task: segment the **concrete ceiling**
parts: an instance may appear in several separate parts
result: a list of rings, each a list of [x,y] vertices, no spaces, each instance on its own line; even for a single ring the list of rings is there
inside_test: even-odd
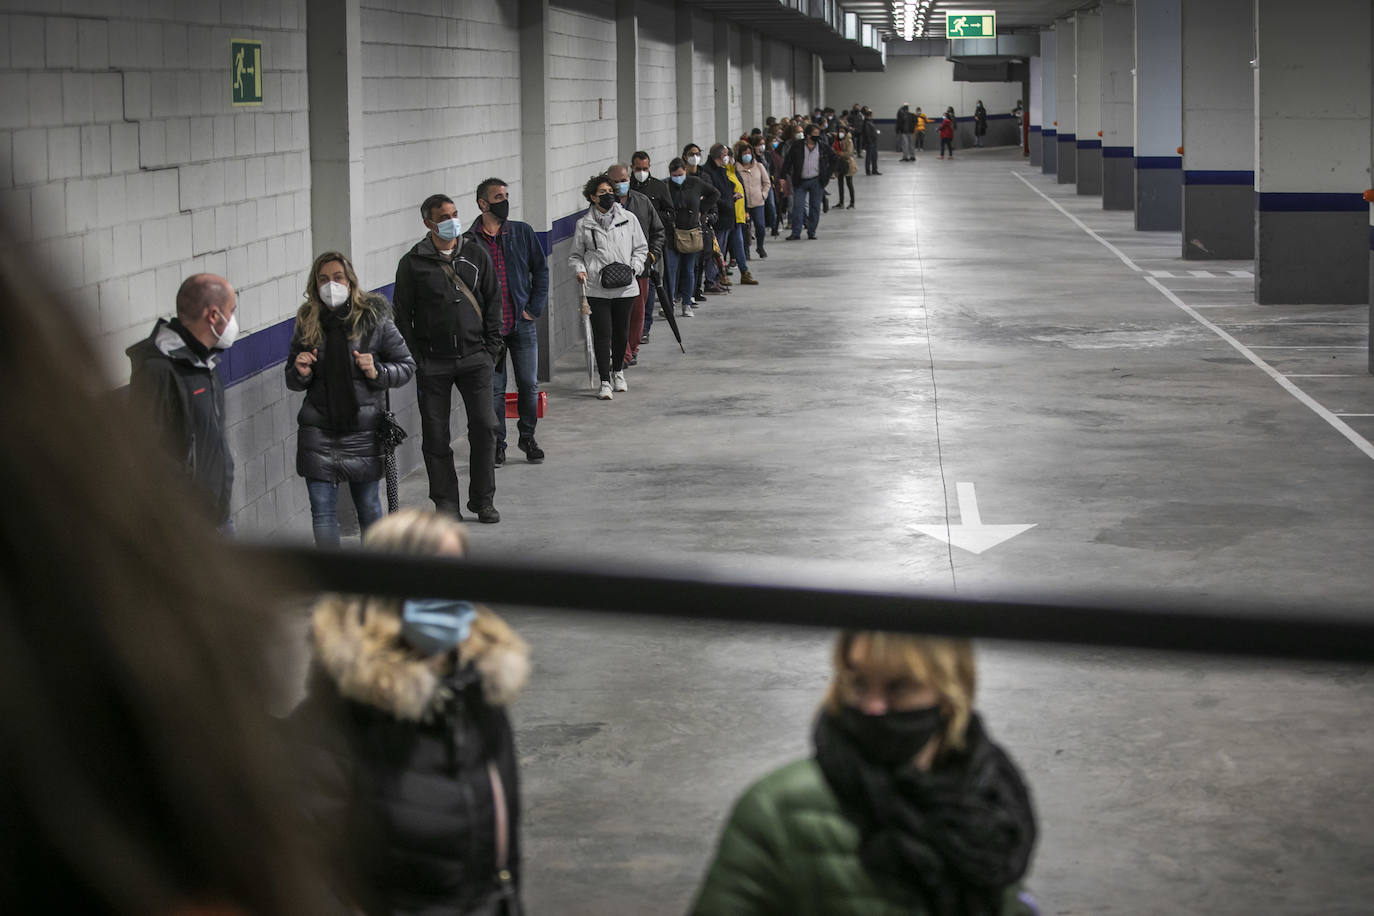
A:
[[[932,0],[924,37],[944,37],[944,10],[990,9],[996,11],[998,33],[1041,28],[1077,10],[1100,5],[1100,0]],[[893,0],[841,0],[841,5],[849,12],[857,14],[864,22],[877,28],[891,38],[902,40],[896,29],[893,14]]]

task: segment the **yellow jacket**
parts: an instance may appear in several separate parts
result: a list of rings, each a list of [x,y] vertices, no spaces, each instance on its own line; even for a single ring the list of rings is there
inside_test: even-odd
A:
[[[916,115],[915,126],[915,133],[924,132],[928,125],[928,118],[923,112]]]
[[[736,172],[735,162],[731,161],[726,167],[726,172],[736,193],[742,196],[734,202],[735,214],[735,220],[738,225],[748,222],[748,214],[744,194],[744,187]]]

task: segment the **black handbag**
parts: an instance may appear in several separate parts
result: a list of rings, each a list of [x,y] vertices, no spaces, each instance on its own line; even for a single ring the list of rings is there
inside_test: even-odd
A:
[[[634,282],[635,276],[631,266],[621,262],[612,262],[602,267],[599,277],[600,285],[607,289],[622,289]]]

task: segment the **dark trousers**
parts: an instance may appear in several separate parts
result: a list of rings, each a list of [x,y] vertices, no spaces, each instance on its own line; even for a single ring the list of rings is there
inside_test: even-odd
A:
[[[854,188],[851,174],[842,176],[837,176],[837,182],[839,194],[839,206],[844,206],[846,186],[847,186],[851,203],[855,200]]]
[[[517,391],[518,416],[517,429],[520,440],[532,438],[537,424],[538,372],[538,360],[537,325],[532,321],[522,319],[517,321],[510,334],[505,336],[506,358],[496,366],[493,376],[493,408],[497,426],[497,442],[504,447],[507,440],[505,397],[507,387],[507,364],[514,373]]]
[[[947,149],[950,158],[953,158],[954,149],[953,146],[953,139],[942,137],[940,141],[940,155],[944,156]]]
[[[874,174],[878,172],[878,150],[876,144],[870,144],[865,151],[865,173],[869,175]]]
[[[650,278],[647,276],[636,279],[638,294],[633,301],[630,314],[624,358],[627,363],[631,356],[637,357],[640,340],[644,331],[650,282]]]
[[[593,333],[595,360],[601,381],[609,381],[611,373],[623,371],[633,298],[628,297],[611,299],[595,297],[587,297],[591,312],[590,320]]]
[[[456,385],[463,401],[466,415],[469,446],[469,502],[476,506],[493,504],[495,489],[495,449],[497,424],[493,409],[493,363],[489,354],[480,351],[455,362],[449,371],[416,373],[417,397],[422,429],[422,451],[429,481],[429,494],[439,512],[458,513],[461,502],[450,429],[451,393]]]
[[[915,144],[917,149],[925,150],[925,131],[920,131],[915,134]]]

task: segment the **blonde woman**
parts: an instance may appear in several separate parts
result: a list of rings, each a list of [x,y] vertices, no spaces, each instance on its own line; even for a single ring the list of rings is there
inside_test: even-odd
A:
[[[316,258],[306,282],[305,301],[298,311],[285,372],[287,389],[307,392],[298,416],[297,473],[306,479],[317,546],[337,546],[341,538],[337,518],[338,484],[347,481],[363,530],[382,516],[378,485],[385,472],[382,450],[377,438],[386,391],[410,382],[416,366],[383,298],[362,289],[350,261],[340,253],[330,251]]]
[[[519,794],[513,733],[506,709],[526,683],[529,671],[528,646],[508,625],[488,609],[461,601],[376,599],[336,596],[322,599],[313,610],[310,635],[314,656],[309,696],[290,719],[298,736],[312,751],[306,799],[322,842],[350,884],[337,890],[353,912],[474,914],[508,916],[520,913]],[[450,516],[408,508],[385,518],[369,529],[363,544],[370,550],[461,559],[468,548],[465,528]]]
[[[973,707],[976,676],[971,646],[967,642],[878,633],[842,633],[834,647],[834,674],[814,729],[815,756],[778,769],[749,788],[735,806],[692,912],[698,916],[902,914],[906,916],[1034,916],[1035,904],[1018,886],[1028,867],[1037,831],[1028,791],[1012,760],[989,736]]]

